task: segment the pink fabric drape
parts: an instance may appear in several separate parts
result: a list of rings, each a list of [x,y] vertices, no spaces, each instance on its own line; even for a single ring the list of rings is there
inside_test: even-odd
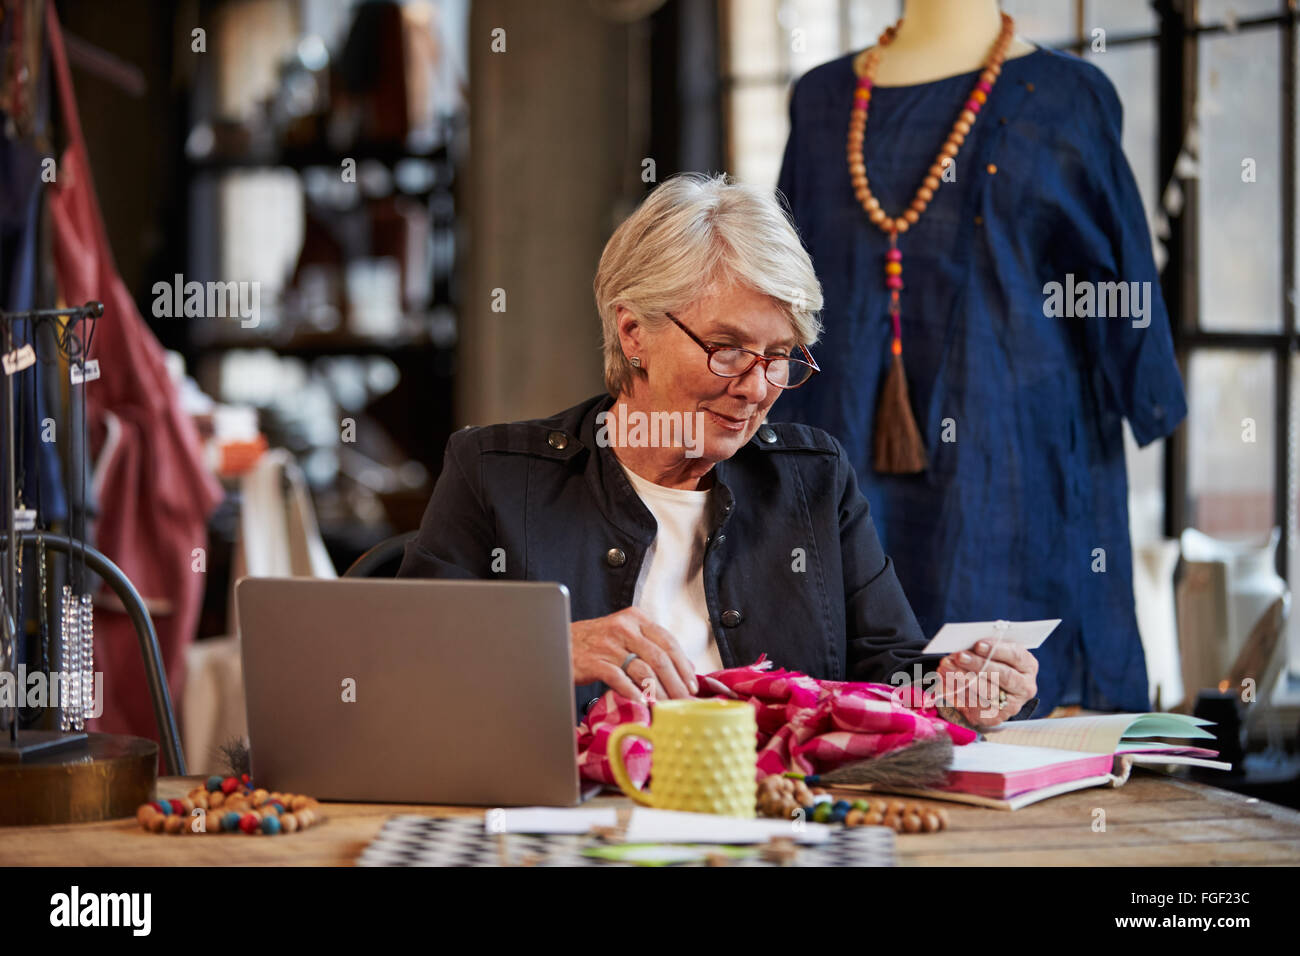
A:
[[[957,746],[975,741],[976,733],[942,719],[933,708],[923,707],[921,694],[881,684],[819,680],[785,669],[773,669],[762,657],[753,665],[719,671],[700,677],[700,697],[725,696],[747,701],[754,707],[758,731],[758,777],[789,771],[820,774],[854,761],[879,756],[922,739],[946,733]],[[621,723],[651,723],[651,706],[608,691],[592,708],[576,730],[580,775],[587,780],[615,784],[608,757],[608,736]],[[640,788],[651,775],[650,745],[643,740],[632,737],[624,742],[624,759],[630,777]]]

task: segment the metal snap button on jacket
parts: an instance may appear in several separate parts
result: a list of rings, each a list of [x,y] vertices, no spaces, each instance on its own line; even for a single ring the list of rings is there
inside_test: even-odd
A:
[[[553,449],[562,450],[567,446],[568,440],[566,435],[562,432],[556,431],[551,431],[548,436],[548,443]]]
[[[758,437],[765,443],[772,443],[777,440],[777,436],[774,430],[769,425],[763,424],[758,431]]]
[[[616,548],[611,548],[606,553],[605,557],[607,564],[613,567],[622,567],[626,562],[626,554],[622,549]]]
[[[741,622],[742,616],[740,611],[733,609],[727,609],[721,616],[721,620],[724,626],[729,627],[737,627]]]

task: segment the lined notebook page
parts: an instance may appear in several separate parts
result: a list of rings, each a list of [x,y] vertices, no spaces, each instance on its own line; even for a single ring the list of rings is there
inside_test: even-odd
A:
[[[986,732],[987,739],[994,742],[1100,753],[1115,753],[1125,737],[1147,737],[1162,736],[1184,738],[1213,738],[1212,734],[1200,728],[1210,722],[1203,719],[1177,714],[1107,714],[1009,722],[1005,726]]]

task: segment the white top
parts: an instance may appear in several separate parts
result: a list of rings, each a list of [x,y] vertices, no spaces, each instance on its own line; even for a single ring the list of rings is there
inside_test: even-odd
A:
[[[711,490],[699,491],[668,488],[649,481],[623,466],[624,473],[657,522],[657,533],[647,552],[636,582],[633,603],[674,637],[699,674],[720,670],[723,666],[710,624],[703,579],[703,560],[708,532],[707,507]]]

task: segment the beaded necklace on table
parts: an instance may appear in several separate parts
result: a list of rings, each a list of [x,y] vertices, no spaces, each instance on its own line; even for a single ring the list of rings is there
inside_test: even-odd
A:
[[[860,53],[853,63],[858,78],[848,132],[847,159],[851,185],[870,222],[887,234],[890,244],[885,263],[885,284],[890,292],[891,343],[892,361],[877,407],[874,435],[874,467],[878,472],[900,474],[922,472],[927,466],[925,448],[911,408],[902,356],[900,294],[902,290],[902,253],[898,246],[898,236],[915,225],[940,186],[945,169],[952,164],[995,84],[1014,33],[1014,18],[1001,13],[1002,26],[976,84],[907,210],[897,217],[888,215],[871,191],[863,156],[863,141],[875,74],[881,53],[894,39],[902,19],[882,32],[876,46]]]
[[[152,801],[141,805],[136,814],[140,826],[149,832],[170,834],[240,832],[247,834],[279,835],[303,831],[324,820],[318,801],[310,797],[256,788],[246,772],[239,777],[210,776],[206,783],[195,787],[182,799]],[[196,809],[203,811],[201,825],[194,820]]]

